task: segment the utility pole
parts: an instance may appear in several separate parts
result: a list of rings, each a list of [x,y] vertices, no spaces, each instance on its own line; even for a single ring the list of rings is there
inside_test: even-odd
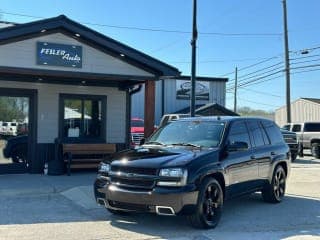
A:
[[[191,44],[192,48],[192,57],[191,76],[191,87],[190,106],[190,111],[191,117],[194,117],[195,115],[195,97],[196,77],[196,50],[197,30],[197,26],[196,22],[197,18],[197,0],[193,0],[193,17],[192,36]]]
[[[237,85],[238,79],[237,74],[238,76],[238,70],[236,66],[235,71],[235,79],[234,94],[234,112],[237,112]]]
[[[286,99],[287,119],[287,123],[291,123],[291,110],[290,83],[290,70],[289,53],[288,38],[287,19],[287,15],[286,0],[282,0],[283,4],[283,12],[284,32],[284,37],[285,63],[286,83]]]

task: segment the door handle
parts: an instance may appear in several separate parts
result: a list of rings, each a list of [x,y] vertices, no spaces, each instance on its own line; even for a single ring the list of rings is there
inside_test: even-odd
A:
[[[249,157],[253,160],[257,158],[256,157],[255,155],[251,155],[251,157]]]
[[[275,156],[276,154],[276,153],[272,151],[271,154],[271,156]]]

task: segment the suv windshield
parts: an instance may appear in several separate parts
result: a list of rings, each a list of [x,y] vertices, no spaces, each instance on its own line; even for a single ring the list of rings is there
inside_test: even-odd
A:
[[[149,140],[146,144],[155,144],[155,143],[167,145],[197,146],[202,147],[217,147],[220,143],[225,124],[221,122],[219,122],[195,120],[193,121],[176,121],[170,123],[164,127],[159,129]]]

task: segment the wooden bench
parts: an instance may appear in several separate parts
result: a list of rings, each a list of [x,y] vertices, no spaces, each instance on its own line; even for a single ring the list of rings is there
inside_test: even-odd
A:
[[[71,169],[83,169],[96,168],[100,162],[108,156],[116,152],[116,144],[105,144],[107,143],[92,144],[76,143],[72,144],[68,143],[69,144],[62,144],[63,158],[67,168],[67,174],[70,175]]]

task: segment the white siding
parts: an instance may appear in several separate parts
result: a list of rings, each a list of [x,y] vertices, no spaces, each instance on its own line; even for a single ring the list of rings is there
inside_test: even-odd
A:
[[[120,91],[116,88],[79,86],[33,83],[28,83],[8,81],[0,81],[0,87],[9,88],[17,88],[34,89],[38,90],[38,116],[37,143],[53,143],[55,138],[58,137],[59,97],[59,93],[70,94],[79,94],[102,95],[107,96],[106,119],[107,119],[106,134],[107,142],[114,143],[125,143],[126,109],[126,94],[124,91]]]
[[[310,101],[303,99],[299,99],[291,103],[291,121],[294,122],[319,121],[320,121],[320,104]],[[275,114],[275,118],[276,122],[279,126],[282,126],[287,123],[286,106],[276,110]]]
[[[12,43],[6,44],[0,46],[0,66],[5,66],[25,68],[31,68],[52,70],[69,71],[86,72],[106,74],[132,75],[141,76],[154,76],[147,72],[124,62],[119,59],[106,54],[65,35],[60,33],[52,34]],[[82,46],[83,50],[82,57],[82,68],[74,68],[40,65],[36,65],[36,41],[75,45]]]

